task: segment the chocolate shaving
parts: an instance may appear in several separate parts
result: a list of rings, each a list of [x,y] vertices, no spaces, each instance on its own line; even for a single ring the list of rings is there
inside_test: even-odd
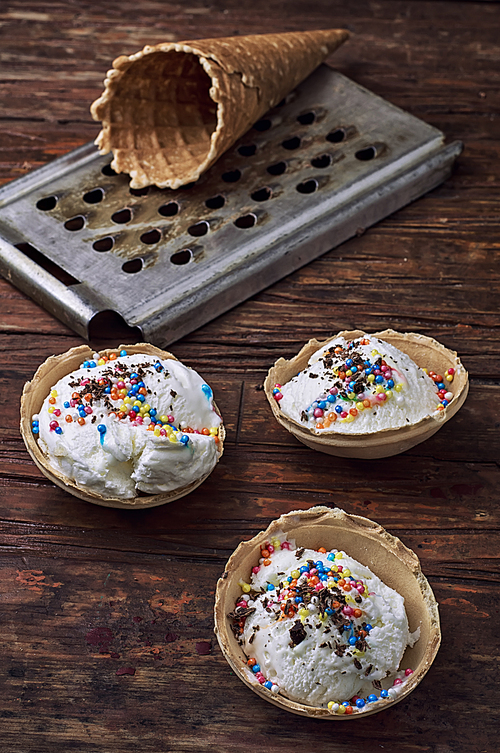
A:
[[[256,611],[256,609],[252,607],[237,607],[234,611],[228,614],[229,619],[237,619],[235,620],[243,619],[247,617]]]
[[[354,665],[358,670],[362,669],[362,665],[360,661],[356,658],[354,658]]]
[[[289,631],[290,636],[291,640],[291,646],[295,646],[300,644],[306,637],[306,633],[305,629],[300,620],[297,620]]]

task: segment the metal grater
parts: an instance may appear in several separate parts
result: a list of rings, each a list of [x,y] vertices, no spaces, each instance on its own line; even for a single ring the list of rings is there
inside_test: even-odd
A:
[[[463,147],[459,141],[445,146],[443,134],[323,65],[259,122],[195,183],[177,190],[152,188],[130,191],[128,176],[115,174],[110,167],[110,155],[100,156],[93,144],[87,144],[0,189],[0,273],[86,339],[103,320],[104,312],[116,312],[128,326],[139,328],[144,339],[163,347],[188,333],[432,189],[448,177],[453,161]]]

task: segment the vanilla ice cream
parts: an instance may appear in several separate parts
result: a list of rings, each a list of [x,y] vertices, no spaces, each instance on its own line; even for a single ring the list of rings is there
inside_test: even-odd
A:
[[[412,670],[398,671],[406,647],[414,645],[419,633],[410,634],[403,597],[386,585],[367,568],[341,551],[298,549],[290,542],[275,540],[262,546],[260,562],[252,569],[250,583],[240,582],[242,592],[230,617],[233,621],[233,631],[248,658],[248,665],[256,680],[274,693],[281,693],[293,701],[317,707],[327,707],[335,713],[355,713],[381,698],[394,698],[404,680],[412,674]]]
[[[444,409],[453,398],[449,384],[444,377],[418,367],[410,357],[392,345],[370,335],[364,335],[350,341],[338,336],[313,354],[305,368],[284,385],[276,385],[273,394],[284,414],[314,433],[365,434],[411,426]]]
[[[197,372],[174,359],[161,359],[145,354],[127,355],[126,350],[108,357],[96,355],[56,383],[44,401],[39,414],[32,417],[32,429],[50,465],[82,488],[103,496],[127,499],[137,496],[138,491],[155,494],[177,490],[205,477],[214,469],[219,456],[219,432],[222,422],[214,407],[212,391]]]

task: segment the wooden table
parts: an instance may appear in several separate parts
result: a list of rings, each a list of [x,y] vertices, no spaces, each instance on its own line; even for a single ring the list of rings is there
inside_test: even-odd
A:
[[[498,750],[499,482],[500,320],[498,263],[500,152],[500,6],[494,2],[340,1],[259,0],[246,4],[235,0],[119,2],[6,0],[0,6],[0,181],[7,182],[94,138],[99,129],[89,116],[89,105],[100,93],[103,76],[114,57],[163,40],[346,26],[353,35],[332,60],[342,73],[466,144],[451,178],[429,194],[177,343],[171,348],[178,358],[200,371],[213,388],[229,431],[224,457],[208,481],[188,497],[163,507],[134,513],[88,505],[54,486],[34,467],[18,431],[19,398],[24,383],[47,356],[81,343],[81,339],[2,279],[0,317],[2,425],[0,429],[1,547],[0,748],[9,753],[88,751],[93,753],[237,751],[385,751],[474,752]],[[383,713],[343,725],[294,717],[257,698],[231,672],[214,638],[212,614],[214,587],[232,550],[284,512],[321,503],[375,519],[415,551],[440,603],[443,640],[437,659],[423,682],[405,701]],[[458,415],[429,441],[397,457],[372,462],[329,458],[300,445],[274,422],[261,387],[267,370],[278,356],[291,357],[311,335],[321,339],[342,329],[379,330],[388,327],[427,334],[459,352],[472,380],[469,397]]]

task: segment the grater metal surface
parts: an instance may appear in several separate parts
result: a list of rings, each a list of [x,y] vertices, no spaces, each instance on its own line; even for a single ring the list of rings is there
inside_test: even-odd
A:
[[[437,186],[449,175],[453,161],[463,148],[460,141],[445,145],[442,133],[323,65],[262,119],[195,183],[177,190],[155,188],[130,190],[128,176],[115,174],[110,167],[110,155],[100,156],[93,144],[87,144],[0,189],[0,273],[86,339],[101,320],[104,312],[116,312],[129,326],[139,328],[145,340],[164,347],[193,330]]]

